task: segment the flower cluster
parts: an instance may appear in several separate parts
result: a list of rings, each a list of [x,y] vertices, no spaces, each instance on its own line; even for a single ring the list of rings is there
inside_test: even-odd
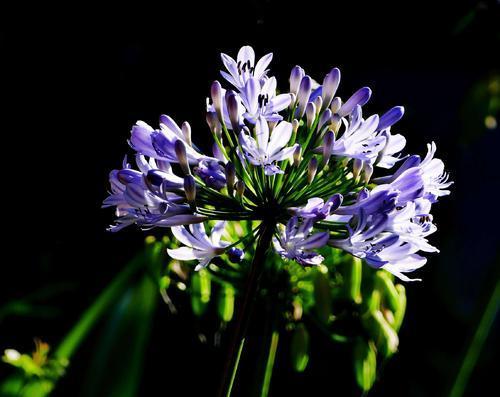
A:
[[[363,108],[370,99],[371,90],[364,86],[344,101],[337,94],[341,76],[338,68],[332,68],[319,85],[298,65],[291,70],[288,93],[278,93],[276,77],[269,76],[268,67],[272,59],[272,53],[256,60],[253,48],[246,46],[241,48],[235,59],[225,54],[220,55],[225,69],[221,74],[228,84],[226,89],[217,80],[212,84],[207,104],[206,120],[214,142],[211,156],[203,154],[191,140],[191,126],[186,121],[179,126],[170,116],[162,115],[157,129],[139,120],[132,129],[129,142],[135,153],[135,168],[125,160],[121,169],[110,173],[111,193],[103,205],[116,207],[117,222],[110,230],[115,231],[132,224],[145,228],[169,226],[182,247],[168,251],[177,260],[198,260],[198,268],[207,266],[213,258],[225,254],[242,258],[244,253],[236,245],[258,236],[262,228],[256,227],[250,235],[236,241],[221,241],[226,222],[249,220],[274,225],[273,247],[281,257],[305,265],[318,265],[324,260],[317,250],[326,245],[338,248],[366,261],[372,267],[385,269],[403,280],[410,280],[405,274],[422,266],[427,260],[418,252],[437,252],[426,238],[437,229],[432,222],[431,207],[442,196],[449,194],[450,183],[442,161],[434,157],[437,145],[429,143],[427,154],[423,160],[417,155],[402,155],[407,140],[391,130],[404,114],[404,107],[394,107],[382,115],[363,115]],[[217,221],[208,237],[203,223]],[[374,175],[377,168],[385,171],[382,177]]]

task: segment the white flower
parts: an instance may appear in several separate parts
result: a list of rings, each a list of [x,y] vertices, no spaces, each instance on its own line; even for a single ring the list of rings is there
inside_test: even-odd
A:
[[[172,227],[171,229],[173,234],[178,241],[186,246],[175,249],[168,249],[168,254],[174,259],[183,261],[198,260],[198,264],[195,269],[195,271],[207,266],[214,257],[219,256],[224,253],[226,248],[230,243],[220,240],[225,227],[225,221],[218,221],[211,230],[211,237],[208,236],[202,223],[190,225],[189,230],[182,226]]]
[[[292,134],[292,127],[291,123],[283,121],[276,125],[271,135],[268,124],[263,118],[259,118],[255,127],[256,135],[256,139],[250,136],[242,130],[239,136],[239,140],[245,156],[252,165],[259,165],[265,168],[265,175],[272,175],[284,172],[273,163],[284,160],[292,157],[294,151],[298,144],[291,147],[285,147],[288,143]]]

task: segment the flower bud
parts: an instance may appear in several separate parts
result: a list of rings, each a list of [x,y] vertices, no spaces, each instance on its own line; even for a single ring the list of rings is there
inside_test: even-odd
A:
[[[362,106],[367,103],[370,98],[372,93],[371,89],[367,87],[363,87],[354,93],[341,107],[338,111],[338,114],[343,117],[349,115],[352,111],[357,105]]]
[[[196,196],[196,183],[194,177],[191,175],[186,175],[184,179],[184,189],[187,201],[190,203],[194,203]]]
[[[337,68],[333,68],[325,77],[323,81],[322,91],[323,101],[323,105],[322,110],[323,110],[329,107],[331,102],[334,97],[339,85],[340,81],[340,70]]]
[[[337,114],[342,105],[342,101],[341,98],[337,97],[335,97],[332,101],[330,107],[332,114]]]
[[[316,107],[314,103],[313,102],[309,102],[306,106],[306,110],[307,126],[309,129],[312,126],[315,120],[316,116]]]
[[[319,96],[315,98],[314,102],[316,109],[316,114],[317,116],[320,112],[322,108],[323,102],[323,100],[321,96]]]
[[[291,72],[290,79],[290,93],[292,93],[296,95],[298,92],[299,86],[305,74],[304,70],[299,66],[295,66],[292,70]]]
[[[211,86],[211,97],[214,108],[217,116],[221,123],[223,122],[222,105],[222,89],[221,85],[218,81],[214,81]]]
[[[332,115],[331,111],[330,109],[326,109],[321,115],[321,116],[318,123],[318,130],[319,130],[327,123],[331,121]]]
[[[297,99],[296,94],[290,93],[290,101],[289,108],[292,109],[295,105],[296,99],[296,97]]]
[[[342,124],[341,118],[338,114],[334,114],[331,118],[330,127],[330,129],[336,133],[338,132]]]
[[[363,166],[364,175],[364,179],[365,183],[367,183],[369,182],[374,170],[372,164],[368,162],[365,162]]]
[[[318,162],[316,157],[312,157],[308,165],[308,175],[307,179],[309,184],[313,181],[317,171],[318,166]]]
[[[234,247],[231,247],[227,252],[228,257],[231,262],[236,263],[240,263],[244,256],[244,251],[238,248]]]
[[[300,164],[302,155],[302,148],[298,145],[297,145],[293,153],[293,165],[296,167]]]
[[[372,387],[376,379],[376,372],[377,364],[375,347],[372,342],[367,343],[363,338],[357,338],[354,347],[354,370],[357,384],[364,392],[368,392]]]
[[[330,158],[332,153],[333,147],[335,140],[335,134],[330,129],[325,135],[323,139],[323,153],[322,164],[324,165],[328,164]]]
[[[244,195],[244,194],[246,187],[244,182],[240,180],[238,181],[237,181],[235,185],[236,189],[237,196],[238,195],[241,199]]]
[[[297,113],[299,118],[302,118],[305,112],[306,107],[311,93],[312,87],[312,81],[310,77],[306,75],[302,78],[297,95],[298,105]]]
[[[355,179],[358,178],[359,175],[363,166],[363,160],[358,159],[354,159],[353,164],[353,175]]]
[[[187,158],[186,149],[184,144],[181,140],[177,140],[174,145],[176,155],[179,163],[182,170],[185,174],[190,174],[190,170]]]
[[[292,133],[295,134],[296,134],[298,129],[300,125],[300,123],[297,119],[293,119],[292,122]]]
[[[233,131],[238,132],[240,128],[239,122],[238,105],[238,101],[235,93],[231,91],[228,91],[225,96],[227,108]]]
[[[236,180],[236,173],[234,164],[231,162],[229,162],[225,165],[226,183],[229,195],[232,196],[233,191]]]
[[[206,121],[211,131],[215,134],[220,137],[221,131],[221,125],[217,117],[216,113],[212,112],[207,112],[206,117]]]
[[[403,117],[404,113],[404,107],[400,106],[396,106],[391,109],[383,115],[380,117],[379,122],[377,129],[378,131],[383,130],[391,126],[397,122]]]
[[[182,132],[186,142],[189,146],[192,146],[191,135],[191,128],[190,124],[186,121],[182,123]]]

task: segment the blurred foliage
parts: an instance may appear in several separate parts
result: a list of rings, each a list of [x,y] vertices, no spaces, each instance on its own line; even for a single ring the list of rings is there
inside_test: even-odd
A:
[[[228,233],[239,236],[241,248],[245,248],[245,259],[240,263],[232,263],[225,257],[215,258],[207,268],[195,273],[193,264],[166,259],[166,247],[175,247],[177,243],[166,237],[159,241],[152,237],[147,237],[145,251],[132,260],[85,313],[51,356],[47,345],[39,342],[35,353],[31,356],[7,350],[4,357],[5,362],[16,367],[19,371],[2,385],[2,396],[47,396],[53,388],[73,354],[97,323],[102,325],[88,371],[84,378],[82,396],[96,396],[98,392],[106,395],[123,397],[136,395],[141,377],[142,362],[147,345],[152,318],[160,295],[173,313],[177,309],[169,294],[174,291],[177,298],[181,292],[190,301],[193,314],[200,319],[205,317],[218,318],[218,326],[213,322],[199,322],[214,327],[203,332],[219,334],[234,317],[236,301],[242,292],[253,251],[252,245],[245,246],[245,236],[251,235],[256,225],[251,222],[234,222],[229,224]],[[376,380],[377,364],[391,357],[398,349],[398,332],[403,320],[406,304],[404,286],[394,283],[393,277],[383,270],[377,271],[365,266],[360,260],[333,248],[325,247],[322,253],[326,259],[323,265],[307,268],[292,261],[284,261],[270,249],[265,264],[256,306],[272,320],[262,335],[273,339],[262,341],[261,345],[271,351],[262,353],[264,389],[267,395],[280,334],[290,334],[290,365],[297,372],[305,372],[310,361],[310,328],[315,327],[330,338],[331,343],[342,343],[351,347],[353,360],[353,375],[362,391],[368,391]]]

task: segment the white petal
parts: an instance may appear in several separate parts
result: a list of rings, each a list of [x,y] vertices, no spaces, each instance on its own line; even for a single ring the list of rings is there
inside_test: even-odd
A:
[[[282,121],[275,127],[271,135],[271,136],[267,151],[270,157],[277,152],[287,145],[291,137],[292,133],[292,124],[286,121]]]
[[[197,259],[197,256],[192,248],[186,247],[179,247],[181,248],[173,249],[167,249],[167,253],[171,258],[183,261]]]
[[[272,60],[274,54],[270,53],[261,58],[257,63],[255,67],[254,74],[255,77],[259,79],[265,74],[267,66],[269,65]]]

